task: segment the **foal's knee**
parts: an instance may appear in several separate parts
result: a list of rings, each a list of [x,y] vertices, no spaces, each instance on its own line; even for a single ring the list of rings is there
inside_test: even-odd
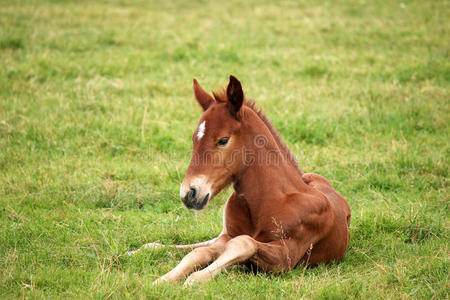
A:
[[[217,252],[216,250],[212,248],[207,246],[208,247],[202,247],[196,248],[189,253],[189,256],[197,257],[201,257],[203,261],[204,260],[213,260],[217,256]]]
[[[252,254],[256,252],[257,250],[257,245],[254,239],[247,235],[241,235],[234,238],[227,243],[227,248],[229,249],[233,249],[237,250],[238,249],[243,251],[241,252]]]

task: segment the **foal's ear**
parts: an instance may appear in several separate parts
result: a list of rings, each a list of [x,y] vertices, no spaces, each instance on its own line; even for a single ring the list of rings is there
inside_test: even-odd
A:
[[[202,107],[203,111],[207,110],[209,106],[215,102],[214,98],[205,91],[199,84],[195,78],[193,80],[193,88],[196,100],[200,105]]]
[[[244,95],[240,81],[232,75],[230,75],[230,80],[227,89],[228,107],[231,113],[237,118],[238,118],[238,113],[240,109],[242,106],[244,99]]]

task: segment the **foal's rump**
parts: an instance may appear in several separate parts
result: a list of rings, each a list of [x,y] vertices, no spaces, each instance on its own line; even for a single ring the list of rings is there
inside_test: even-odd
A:
[[[305,183],[323,193],[329,200],[334,202],[337,204],[337,208],[342,208],[342,212],[345,217],[347,222],[347,226],[351,225],[350,224],[350,220],[351,214],[350,208],[347,202],[344,197],[337,192],[335,190],[329,181],[324,177],[320,175],[313,173],[305,173],[302,177]]]

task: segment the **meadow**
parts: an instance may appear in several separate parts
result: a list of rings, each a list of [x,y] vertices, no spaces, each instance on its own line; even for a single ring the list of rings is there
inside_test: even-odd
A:
[[[450,73],[449,1],[253,1],[22,1],[1,1],[0,6],[0,298],[96,298],[285,299],[444,299],[449,297],[449,235]],[[236,266],[207,283],[183,290],[182,283],[153,287],[150,283],[175,266],[187,252],[171,249],[147,250],[130,257],[123,254],[153,240],[168,244],[200,242],[217,236],[222,227],[222,208],[231,188],[218,195],[203,212],[188,211],[179,200],[179,188],[190,159],[191,137],[201,113],[192,93],[192,77],[196,77],[205,89],[219,89],[226,84],[231,73],[240,79],[248,97],[255,99],[281,134],[304,171],[324,175],[348,201],[352,210],[351,241],[343,262],[305,270],[302,266],[281,275],[248,272],[242,267]]]

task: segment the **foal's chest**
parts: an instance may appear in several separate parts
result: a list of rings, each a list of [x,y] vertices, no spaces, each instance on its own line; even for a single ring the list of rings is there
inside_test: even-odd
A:
[[[266,211],[257,215],[253,214],[246,201],[243,197],[238,197],[234,194],[230,196],[224,207],[223,225],[223,229],[229,236],[234,237],[241,235],[248,235],[261,242],[265,242],[287,238],[289,230],[283,226],[288,225],[283,223],[279,220],[275,211]]]
[[[250,210],[245,200],[236,196],[234,192],[227,201],[224,208],[223,223],[223,229],[229,236],[234,237],[240,235],[248,235],[253,236],[255,230],[251,215]]]

